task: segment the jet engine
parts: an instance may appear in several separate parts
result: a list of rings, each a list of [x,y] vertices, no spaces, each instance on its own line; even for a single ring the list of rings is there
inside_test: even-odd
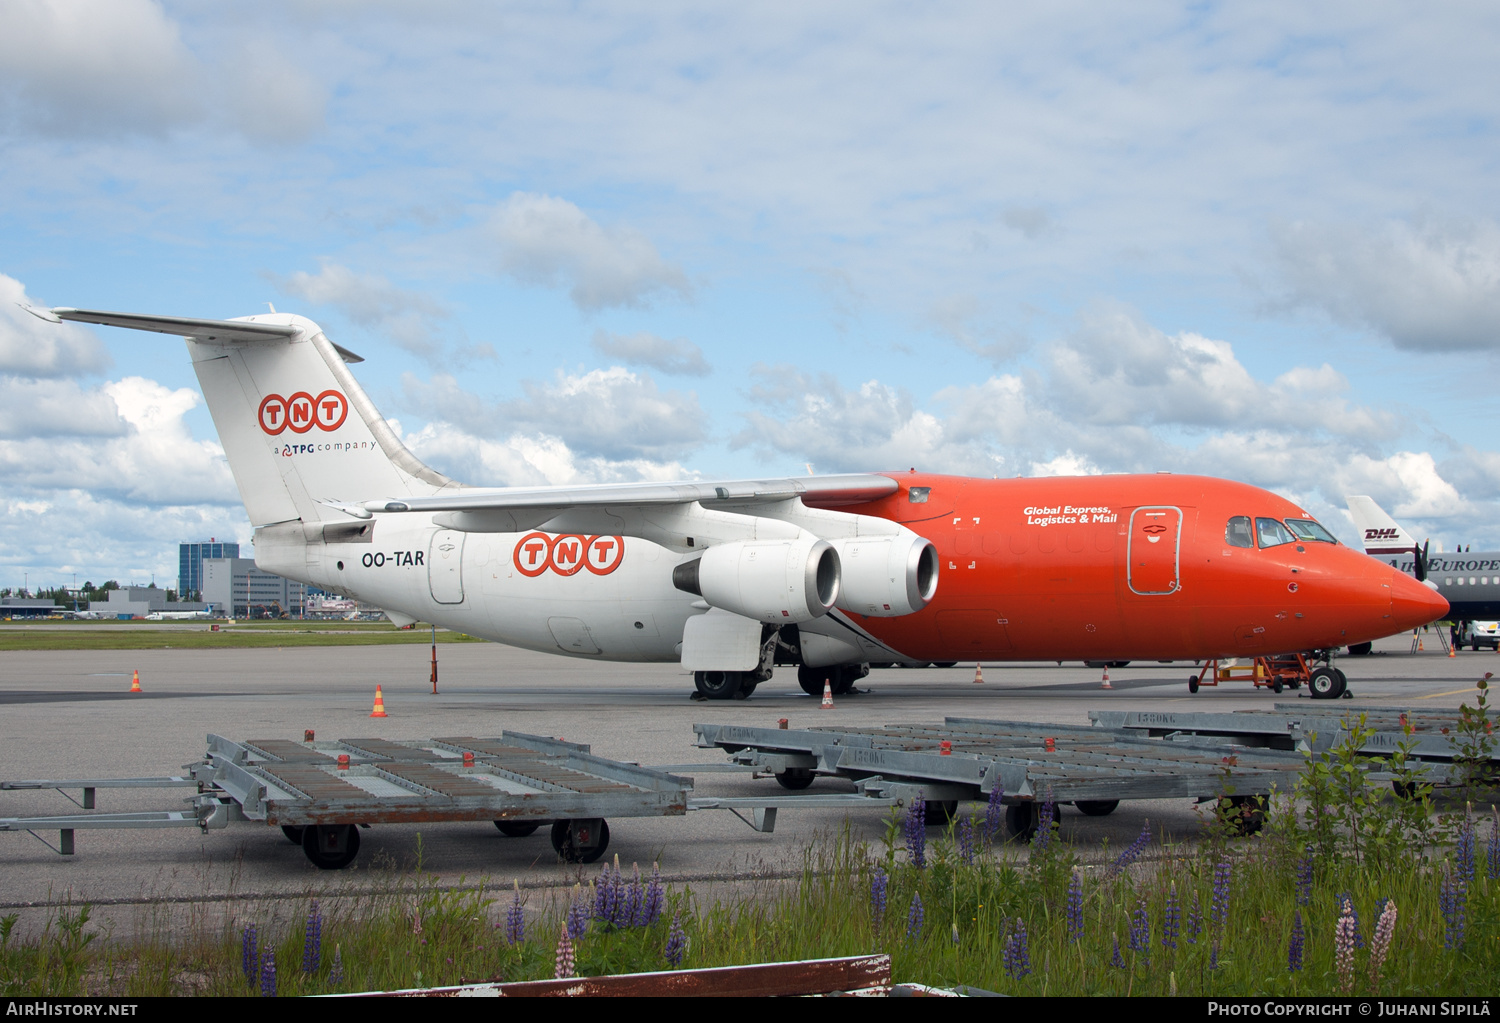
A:
[[[840,591],[837,606],[846,611],[874,617],[898,617],[920,611],[931,601],[937,588],[939,564],[937,552],[931,541],[906,530],[902,536],[834,539],[832,543],[838,552],[841,570]]]
[[[840,589],[840,557],[831,544],[808,534],[793,540],[751,540],[721,543],[708,548],[701,557],[677,565],[673,572],[673,584],[677,589],[702,596],[709,605],[752,619],[775,624],[803,623],[826,614],[838,601]]]

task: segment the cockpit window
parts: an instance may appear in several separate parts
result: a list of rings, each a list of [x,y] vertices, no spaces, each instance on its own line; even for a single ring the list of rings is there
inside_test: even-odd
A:
[[[1245,548],[1253,548],[1255,543],[1250,516],[1234,516],[1229,519],[1226,529],[1225,540],[1229,546]]]
[[[1314,520],[1289,518],[1284,522],[1299,540],[1337,544],[1336,538],[1327,530]]]
[[[1273,518],[1259,517],[1255,519],[1258,542],[1261,548],[1267,548],[1294,542],[1296,538],[1286,527],[1282,522]]]

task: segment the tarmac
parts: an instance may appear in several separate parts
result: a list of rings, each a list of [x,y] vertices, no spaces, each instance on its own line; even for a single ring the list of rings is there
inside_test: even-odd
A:
[[[0,780],[170,775],[201,757],[210,731],[231,738],[299,738],[310,728],[322,739],[498,735],[504,728],[587,743],[601,756],[648,765],[725,762],[722,752],[694,747],[694,722],[729,722],[770,726],[785,716],[794,728],[941,721],[945,715],[1086,725],[1090,709],[1239,710],[1300,698],[1235,682],[1188,694],[1189,664],[1137,664],[1110,671],[1112,690],[1101,689],[1100,672],[1077,663],[984,664],[984,684],[973,684],[974,667],[877,670],[827,711],[795,685],[795,669],[782,668],[748,700],[695,702],[690,677],[674,666],[604,663],[522,651],[491,643],[440,646],[439,694],[432,695],[427,646],[0,653]],[[507,838],[485,823],[379,826],[363,832],[359,860],[344,872],[318,871],[277,829],[241,822],[223,830],[78,831],[76,855],[64,858],[27,833],[0,833],[0,915],[20,912],[23,933],[34,932],[63,907],[92,903],[119,935],[226,922],[246,914],[291,913],[311,893],[330,900],[392,890],[417,866],[439,884],[504,890],[519,882],[534,907],[599,870],[558,863],[544,828],[526,838]],[[779,884],[798,873],[807,848],[847,827],[856,839],[878,842],[886,832],[886,809],[781,811],[774,833],[758,833],[726,811],[693,812],[682,818],[615,818],[607,857],[649,871],[656,862],[670,882],[708,896],[747,884]],[[1354,697],[1336,707],[1454,708],[1474,696],[1473,681],[1500,666],[1496,653],[1462,651],[1450,658],[1430,631],[1422,653],[1411,653],[1410,634],[1380,641],[1370,656],[1339,658]],[[1190,800],[1128,801],[1107,818],[1090,818],[1064,807],[1059,826],[1085,857],[1130,843],[1149,816],[1154,836],[1191,843],[1202,829],[1201,813]],[[100,789],[98,810],[180,809],[188,789]],[[69,813],[75,808],[58,792],[0,791],[0,817]],[[696,778],[695,796],[780,793],[773,779],[704,773]],[[369,718],[376,684],[381,684],[389,718]],[[808,792],[853,792],[846,782],[819,779]],[[129,694],[131,671],[139,671],[143,693]]]

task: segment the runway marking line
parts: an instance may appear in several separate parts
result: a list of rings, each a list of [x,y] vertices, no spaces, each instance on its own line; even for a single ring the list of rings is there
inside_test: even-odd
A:
[[[1468,688],[1440,693],[1431,694],[1424,696],[1418,698],[1422,699],[1429,699],[1452,695],[1456,695],[1468,693],[1475,691],[1472,686]]]

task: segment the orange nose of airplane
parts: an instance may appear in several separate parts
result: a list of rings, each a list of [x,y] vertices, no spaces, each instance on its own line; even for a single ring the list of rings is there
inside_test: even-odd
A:
[[[1432,622],[1446,615],[1449,609],[1449,602],[1434,589],[1401,572],[1393,570],[1391,586],[1391,619],[1400,630],[1417,627]]]

